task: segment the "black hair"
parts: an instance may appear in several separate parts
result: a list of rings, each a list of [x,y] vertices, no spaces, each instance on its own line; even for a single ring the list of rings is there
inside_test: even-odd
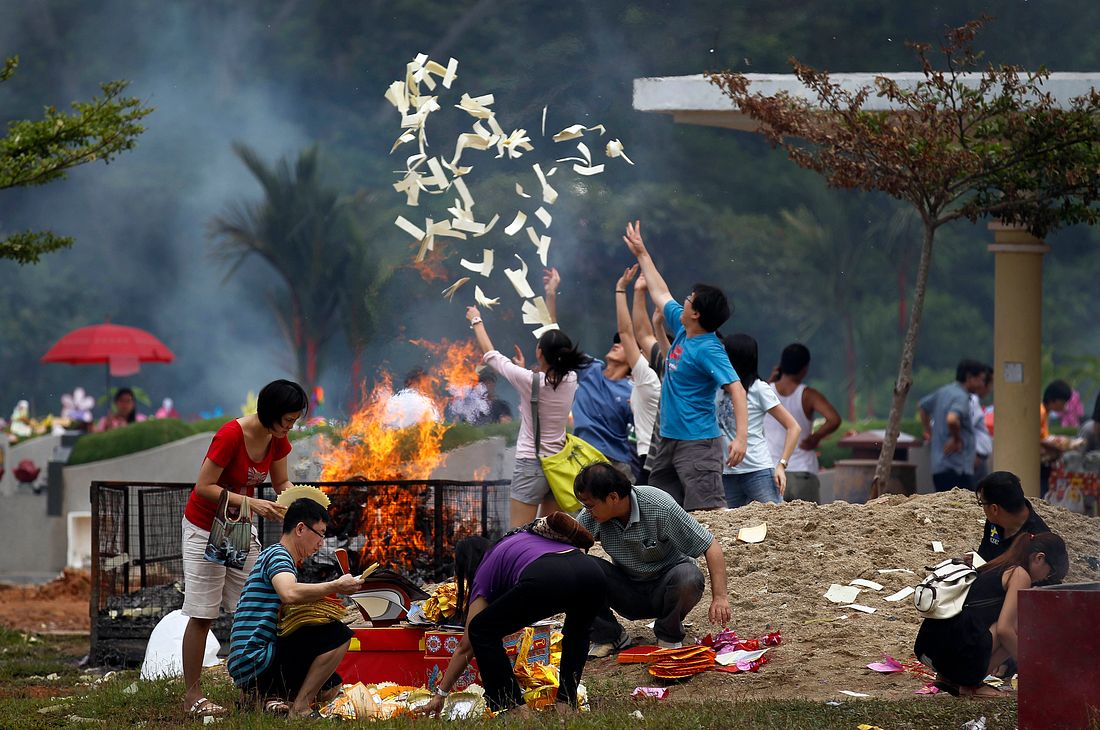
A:
[[[458,541],[455,547],[455,577],[457,589],[457,607],[463,618],[468,610],[469,590],[477,570],[492,544],[489,540],[481,536],[471,536]]]
[[[738,333],[722,338],[727,355],[740,380],[746,393],[759,378],[758,369],[758,345],[756,340],[748,334]]]
[[[1091,418],[1096,423],[1100,423],[1100,393],[1098,393],[1094,406]]]
[[[127,423],[133,423],[136,421],[137,413],[137,400],[133,390],[129,387],[122,387],[117,389],[112,399],[112,403],[117,403],[120,398],[124,395],[129,395],[134,402],[134,406],[131,410],[127,418]]]
[[[698,283],[693,286],[692,291],[694,295],[691,304],[693,310],[699,314],[699,324],[706,332],[713,332],[729,319],[732,313],[731,307],[725,295],[721,289],[707,284]]]
[[[566,334],[560,330],[555,329],[546,332],[539,338],[538,345],[548,366],[546,374],[546,381],[554,390],[569,373],[579,369],[589,362],[590,358],[577,348]]]
[[[779,369],[780,375],[796,375],[808,367],[811,360],[811,355],[809,350],[805,345],[796,342],[788,345],[782,351],[780,360]]]
[[[963,359],[959,361],[956,370],[956,381],[963,384],[969,377],[976,376],[984,376],[986,366],[981,362],[971,359]]]
[[[317,522],[322,522],[327,526],[330,520],[328,511],[320,503],[308,498],[301,498],[296,500],[288,507],[283,519],[282,534],[286,535],[292,532],[299,523],[303,523],[312,528]]]
[[[630,494],[632,486],[629,479],[607,462],[598,462],[584,467],[578,474],[574,482],[574,495],[586,494],[596,499],[605,500],[612,492],[622,497],[626,497]]]
[[[612,344],[621,344],[621,336],[619,332],[615,332],[612,339]]]
[[[980,480],[976,488],[983,501],[990,504],[995,504],[1010,513],[1016,513],[1025,507],[1026,503],[1025,497],[1021,482],[1018,476],[1011,472],[1005,471],[997,471],[991,473]]]
[[[258,395],[257,414],[261,424],[265,427],[270,429],[283,418],[286,414],[300,412],[304,415],[308,408],[309,400],[302,386],[295,382],[283,379],[279,379],[266,384]]]
[[[1055,380],[1048,384],[1045,388],[1042,399],[1043,404],[1049,404],[1057,400],[1067,401],[1071,399],[1072,395],[1072,389],[1070,385],[1063,380]]]
[[[1032,555],[1042,552],[1051,569],[1050,575],[1039,584],[1046,585],[1060,583],[1068,572],[1069,565],[1067,549],[1063,539],[1055,533],[1049,532],[1033,534],[1023,533],[1016,537],[1006,552],[978,568],[978,572],[1001,571],[1017,566],[1026,569]]]
[[[494,372],[489,368],[485,366],[478,374],[479,383],[497,383],[497,378]]]

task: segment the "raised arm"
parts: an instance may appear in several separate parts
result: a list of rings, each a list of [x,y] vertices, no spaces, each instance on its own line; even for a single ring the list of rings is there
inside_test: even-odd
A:
[[[663,310],[666,303],[672,299],[667,285],[657,269],[645,245],[640,232],[640,220],[626,225],[626,233],[623,238],[630,250],[636,257],[646,280],[650,295],[657,307]]]
[[[654,327],[649,315],[646,301],[647,287],[644,275],[640,273],[634,285],[631,313],[633,328],[637,344],[641,352],[645,354],[648,358],[657,339],[654,332]]]
[[[635,338],[634,329],[630,314],[627,309],[627,288],[638,271],[638,264],[626,269],[616,283],[615,292],[615,301],[618,331],[620,340],[627,363],[633,369],[639,358],[640,353],[638,344]]]
[[[558,322],[556,307],[556,297],[558,288],[560,285],[560,275],[556,268],[551,267],[544,270],[543,278],[544,290],[544,299],[553,322]]]
[[[483,353],[487,353],[495,349],[487,333],[484,322],[477,308],[473,306],[468,306],[466,312],[466,317],[475,335],[477,342]]]
[[[662,355],[666,355],[670,349],[671,345],[669,340],[662,309],[656,307],[652,316],[652,328],[655,334],[655,338],[659,346],[659,349]]]

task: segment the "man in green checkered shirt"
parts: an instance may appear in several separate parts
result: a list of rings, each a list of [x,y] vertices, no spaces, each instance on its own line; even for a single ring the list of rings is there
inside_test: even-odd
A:
[[[630,642],[629,637],[610,609],[631,620],[655,618],[654,633],[661,648],[681,647],[684,637],[683,619],[702,597],[705,582],[696,558],[704,556],[710,576],[712,592],[709,619],[715,625],[725,625],[730,619],[725,563],[721,546],[709,531],[687,512],[665,491],[649,486],[632,486],[627,478],[608,464],[598,463],[584,469],[575,482],[576,497],[585,507],[577,519],[599,542],[613,562],[595,558],[604,572],[607,583],[608,603],[597,616],[592,626],[589,656],[602,657],[626,647]]]

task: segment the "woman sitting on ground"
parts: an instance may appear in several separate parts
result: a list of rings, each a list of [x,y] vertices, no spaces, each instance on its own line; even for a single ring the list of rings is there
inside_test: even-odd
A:
[[[581,549],[593,545],[591,534],[565,513],[559,511],[543,522],[559,540],[535,533],[530,525],[507,534],[494,544],[478,536],[462,539],[456,546],[456,575],[458,604],[465,612],[466,630],[435,692],[437,696],[423,709],[428,713],[438,712],[450,691],[468,665],[472,656],[476,656],[487,703],[495,713],[525,707],[524,697],[502,643],[503,638],[537,621],[561,613],[565,614],[556,708],[564,712],[577,707],[577,690],[586,660],[590,627],[597,612],[604,604],[606,587],[602,570]]]
[[[542,469],[538,456],[549,456],[562,450],[565,444],[566,428],[578,384],[577,370],[590,360],[561,330],[551,330],[540,336],[535,352],[538,364],[536,371],[526,370],[519,346],[515,348],[516,356],[511,360],[494,348],[478,309],[472,306],[467,308],[466,316],[484,355],[484,363],[506,379],[518,392],[521,424],[515,451],[515,463],[510,490],[510,528],[528,524],[539,514],[545,516],[559,509]],[[536,454],[533,419],[531,409],[532,380],[535,376],[540,379],[538,409],[540,428],[540,445]]]
[[[1005,661],[1017,658],[1017,601],[1019,591],[1037,585],[1060,583],[1068,571],[1068,558],[1064,540],[1054,533],[1045,532],[1016,540],[1008,552],[978,568],[978,576],[969,589],[962,612],[948,619],[925,619],[917,635],[914,650],[918,659],[936,670],[940,688],[954,694],[985,696],[999,696],[998,690],[983,684],[983,680]]]

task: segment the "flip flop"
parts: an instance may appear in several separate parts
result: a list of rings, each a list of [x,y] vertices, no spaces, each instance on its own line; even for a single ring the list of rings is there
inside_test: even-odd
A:
[[[228,714],[228,710],[212,701],[206,697],[200,697],[187,711],[188,715],[195,717],[220,717]]]
[[[277,698],[270,698],[264,701],[263,710],[265,713],[282,716],[288,716],[290,709],[290,705],[284,700]]]

